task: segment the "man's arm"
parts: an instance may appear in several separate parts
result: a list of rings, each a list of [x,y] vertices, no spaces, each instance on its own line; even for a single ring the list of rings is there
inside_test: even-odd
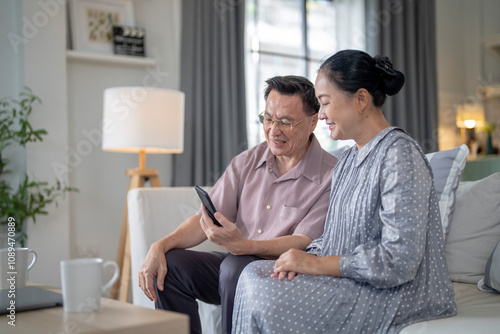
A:
[[[207,239],[207,238],[200,226],[199,222],[201,217],[197,213],[182,223],[175,231],[156,242],[152,244],[147,254],[144,262],[139,271],[139,285],[149,299],[153,301],[157,300],[153,280],[156,275],[157,279],[157,286],[159,290],[163,291],[164,280],[167,273],[167,265],[165,257],[165,253],[174,248],[189,248],[197,245]]]
[[[298,234],[279,237],[267,240],[250,240],[243,238],[242,234],[235,224],[231,222],[218,211],[215,215],[216,219],[221,223],[222,227],[216,226],[208,215],[206,210],[203,206],[202,211],[202,218],[199,222],[207,238],[211,241],[219,245],[234,255],[255,255],[269,259],[276,259],[283,253],[288,250],[294,248],[304,250],[313,240],[304,234]]]
[[[294,234],[296,235],[291,235],[279,237],[268,240],[246,240],[239,245],[236,255],[253,254],[268,259],[276,259],[283,253],[291,249],[295,249],[304,250],[312,242],[311,238],[303,234]]]
[[[199,214],[194,214],[177,227],[173,232],[156,242],[155,242],[165,253],[172,249],[177,248],[184,249],[196,246],[206,240],[207,238],[203,231],[200,227],[199,221],[201,217]]]

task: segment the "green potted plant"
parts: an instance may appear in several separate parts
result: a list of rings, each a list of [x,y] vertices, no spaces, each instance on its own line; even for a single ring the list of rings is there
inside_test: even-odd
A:
[[[14,144],[25,147],[26,143],[42,141],[47,132],[45,129],[34,129],[28,119],[35,103],[41,103],[41,100],[26,86],[17,99],[7,97],[0,99],[0,225],[15,226],[15,240],[22,248],[27,238],[25,224],[30,217],[35,222],[38,215],[48,215],[47,207],[52,203],[57,204],[57,200],[69,191],[76,191],[78,189],[64,186],[57,180],[52,184],[45,181],[39,181],[25,174],[24,179],[16,188],[12,187],[8,178],[12,171],[8,169],[9,161],[5,156],[5,149]]]

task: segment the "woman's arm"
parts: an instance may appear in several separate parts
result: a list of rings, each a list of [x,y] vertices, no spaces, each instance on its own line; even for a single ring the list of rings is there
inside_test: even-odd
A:
[[[418,151],[409,142],[403,141],[395,144],[391,147],[382,167],[382,172],[380,186],[380,206],[377,210],[382,225],[380,241],[377,245],[369,247],[365,244],[358,245],[350,255],[318,257],[314,255],[292,250],[282,255],[275,264],[275,273],[271,276],[283,279],[288,275],[289,280],[297,273],[314,274],[349,277],[359,281],[366,282],[380,288],[387,288],[399,285],[409,281],[414,278],[419,267],[425,251],[425,244],[429,211],[429,200],[432,184],[430,174],[423,159]]]
[[[425,253],[430,197],[432,186],[432,178],[423,157],[412,143],[403,139],[399,139],[388,149],[381,168],[380,185],[380,205],[377,212],[382,226],[379,244],[370,247],[366,244],[358,245],[351,254],[342,257],[339,263],[342,276],[371,284],[378,288],[389,288],[403,284],[413,279],[418,271],[422,259]]]

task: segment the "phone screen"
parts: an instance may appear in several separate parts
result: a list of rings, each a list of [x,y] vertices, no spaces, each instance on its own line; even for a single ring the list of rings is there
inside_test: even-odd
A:
[[[222,226],[216,219],[214,216],[216,211],[217,211],[214,206],[210,198],[208,193],[200,187],[196,185],[195,186],[195,190],[197,191],[198,195],[204,206],[205,206],[210,217],[213,221],[215,225],[220,226]]]

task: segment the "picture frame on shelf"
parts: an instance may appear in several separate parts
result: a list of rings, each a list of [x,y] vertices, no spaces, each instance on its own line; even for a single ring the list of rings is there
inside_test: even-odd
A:
[[[135,25],[133,6],[132,0],[70,0],[70,22],[72,49],[82,51],[109,54],[113,54],[113,25],[126,25],[131,26]]]

